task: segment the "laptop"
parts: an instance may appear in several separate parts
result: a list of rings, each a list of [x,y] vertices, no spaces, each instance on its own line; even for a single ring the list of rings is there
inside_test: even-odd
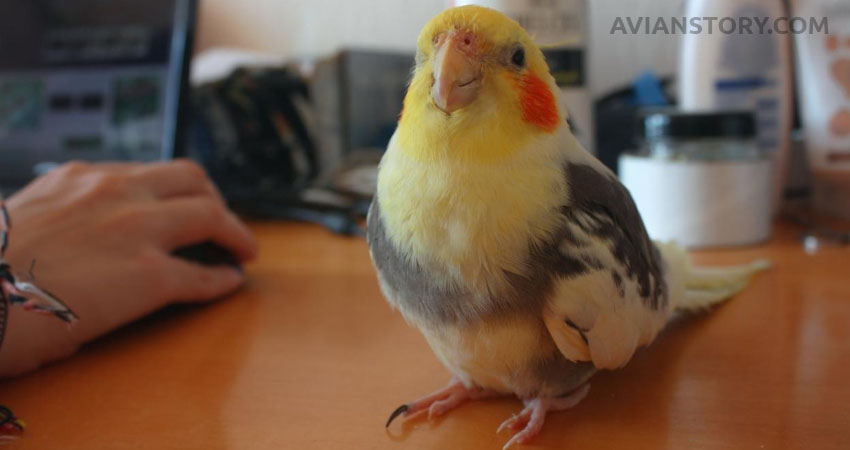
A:
[[[2,0],[0,4],[0,186],[6,194],[22,186],[44,171],[70,160],[105,161],[149,161],[174,158],[182,153],[184,107],[187,102],[187,84],[197,0]]]

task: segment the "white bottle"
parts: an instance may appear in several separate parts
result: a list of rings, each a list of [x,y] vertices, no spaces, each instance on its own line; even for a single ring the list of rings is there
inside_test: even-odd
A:
[[[795,0],[792,4],[794,15],[803,18],[827,19],[827,31],[795,34],[797,63],[797,81],[808,159],[813,175],[814,205],[818,210],[850,220],[850,3],[846,0]]]
[[[789,33],[783,34],[789,22],[775,19],[788,17],[782,0],[688,0],[685,15],[690,25],[682,41],[678,85],[678,95],[681,108],[688,111],[744,109],[756,112],[759,147],[774,164],[772,199],[764,199],[772,202],[774,211],[778,210],[781,201],[790,142],[793,98]]]
[[[499,10],[520,23],[543,50],[552,73],[561,90],[562,107],[568,112],[570,125],[577,138],[589,152],[594,152],[595,132],[593,118],[593,104],[589,89],[588,62],[586,51],[588,42],[587,24],[589,19],[586,0],[453,0],[454,6],[474,4]]]

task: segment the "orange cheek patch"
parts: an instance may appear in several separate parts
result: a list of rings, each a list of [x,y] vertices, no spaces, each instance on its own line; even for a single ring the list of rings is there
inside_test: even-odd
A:
[[[551,132],[555,130],[560,122],[555,98],[550,90],[548,85],[534,74],[529,71],[520,81],[520,101],[522,109],[522,117],[524,121],[532,124],[547,132]]]

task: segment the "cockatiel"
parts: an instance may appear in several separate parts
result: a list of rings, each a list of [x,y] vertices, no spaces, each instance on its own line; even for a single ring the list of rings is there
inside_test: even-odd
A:
[[[419,35],[415,69],[398,126],[380,165],[377,192],[368,214],[368,242],[383,294],[408,322],[418,327],[453,378],[447,387],[398,409],[389,419],[427,409],[430,415],[439,415],[470,399],[513,394],[523,400],[526,408],[501,426],[520,430],[504,447],[526,442],[541,430],[547,411],[570,408],[588,394],[588,379],[598,370],[625,366],[637,348],[649,344],[677,310],[703,308],[738,292],[764,263],[712,271],[691,268],[681,248],[651,242],[629,193],[609,170],[582,148],[570,131],[558,101],[558,90],[540,50],[518,23],[493,10],[472,5],[445,10],[430,21]]]

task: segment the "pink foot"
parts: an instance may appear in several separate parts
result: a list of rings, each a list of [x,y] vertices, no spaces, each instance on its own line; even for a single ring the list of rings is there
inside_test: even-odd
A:
[[[502,423],[497,430],[497,434],[504,429],[517,430],[523,428],[516,434],[503,446],[503,450],[507,449],[516,444],[526,444],[541,431],[547,412],[552,411],[559,411],[571,408],[578,404],[588,393],[590,388],[590,384],[585,384],[566,396],[554,398],[536,398],[524,400],[525,408],[517,415],[513,416]]]
[[[429,395],[407,404],[402,405],[393,412],[386,423],[386,427],[389,427],[393,420],[402,415],[406,417],[423,410],[427,409],[429,419],[440,416],[469,400],[476,400],[503,395],[495,391],[481,388],[468,388],[458,380],[452,379],[446,387],[438,390]]]

